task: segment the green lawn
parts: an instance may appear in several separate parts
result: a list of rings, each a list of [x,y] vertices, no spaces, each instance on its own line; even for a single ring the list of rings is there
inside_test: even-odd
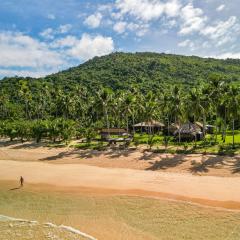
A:
[[[200,141],[196,142],[183,142],[179,143],[174,137],[169,137],[168,142],[167,149],[165,143],[165,137],[161,134],[157,134],[153,136],[149,136],[148,134],[138,134],[138,133],[134,135],[134,141],[129,145],[137,147],[141,146],[149,150],[151,144],[151,149],[156,152],[183,153],[198,153],[221,154],[236,154],[240,153],[240,131],[235,131],[235,149],[232,148],[232,132],[228,130],[226,137],[225,142],[223,142],[221,134],[218,134],[216,139],[215,135],[207,135],[205,140]],[[70,145],[79,149],[88,149],[101,150],[105,150],[108,144],[105,142],[99,142],[93,141],[89,143],[82,143],[74,144]]]
[[[198,153],[229,154],[240,153],[240,131],[235,131],[235,149],[232,148],[232,132],[228,130],[226,137],[225,142],[223,142],[221,134],[217,134],[217,139],[215,135],[207,135],[205,140],[194,142],[183,142],[179,143],[174,137],[169,137],[168,145],[166,150],[164,135],[158,135],[154,136],[152,142],[153,142],[152,147],[154,151],[176,153]],[[148,145],[150,137],[146,134],[140,135],[142,134],[136,134],[134,138],[137,144],[143,144]]]

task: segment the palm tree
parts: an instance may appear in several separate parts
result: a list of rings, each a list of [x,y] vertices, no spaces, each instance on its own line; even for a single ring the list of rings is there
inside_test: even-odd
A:
[[[240,101],[239,94],[239,88],[232,86],[229,88],[228,95],[228,103],[229,114],[232,121],[232,144],[233,150],[235,147],[235,120],[238,118],[239,114],[239,105]]]
[[[101,90],[97,92],[97,94],[101,103],[105,119],[106,125],[107,125],[108,133],[110,128],[109,116],[110,106],[112,102],[112,100],[113,94],[111,89],[107,88],[105,88],[101,89]]]
[[[215,113],[216,117],[216,124],[218,120],[221,120],[222,123],[224,118],[225,119],[226,114],[226,110],[225,103],[221,100],[223,100],[224,90],[223,90],[225,86],[225,82],[222,76],[217,74],[212,74],[209,78],[209,91],[210,89],[209,100],[211,101],[212,109]],[[215,134],[215,142],[216,142],[218,131],[216,131]],[[226,123],[224,123],[224,129],[226,129]],[[224,132],[223,134],[223,140],[224,138]]]
[[[129,117],[133,118],[132,119],[133,124],[134,126],[134,111],[135,101],[135,97],[129,92],[128,91],[125,95],[124,102],[123,101],[124,107],[123,115],[125,116],[126,121],[127,131],[129,131]]]
[[[171,104],[170,109],[171,114],[174,119],[175,124],[178,124],[180,129],[181,126],[181,123],[183,119],[184,114],[183,113],[183,99],[181,95],[181,90],[178,86],[174,86],[174,89],[173,87],[170,99]],[[179,141],[179,144],[181,141],[181,133],[182,132],[178,131],[179,133],[178,137]]]
[[[27,81],[25,80],[21,80],[20,82],[19,80],[20,87],[19,91],[19,95],[24,104],[25,108],[25,114],[27,119],[31,119],[31,115],[30,106],[32,102],[32,94]]]

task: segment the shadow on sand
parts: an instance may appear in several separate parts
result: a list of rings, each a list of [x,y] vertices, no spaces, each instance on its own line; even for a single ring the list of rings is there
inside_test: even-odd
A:
[[[192,161],[191,165],[193,166],[190,168],[190,172],[195,174],[200,173],[207,173],[211,168],[218,169],[225,167],[223,166],[230,167],[230,164],[226,161],[226,157],[220,156],[211,156],[204,160],[203,158],[200,162]]]
[[[158,170],[165,170],[169,168],[173,168],[176,167],[181,164],[187,161],[185,156],[183,155],[177,155],[175,156],[163,158],[161,160],[153,162],[150,162],[151,166],[146,169],[147,170],[155,171]]]
[[[133,157],[135,161],[144,161],[149,164],[144,170],[152,171],[165,170],[177,167],[186,162],[191,161],[188,165],[185,170],[193,174],[207,173],[212,169],[220,169],[224,168],[228,170],[231,174],[240,174],[240,156],[236,155],[234,156],[208,155],[202,155],[202,159],[196,161],[192,161],[188,159],[188,155],[184,154],[176,154],[172,155],[170,154],[162,156],[161,153],[156,153],[148,151],[144,151],[136,158],[135,154]],[[86,159],[90,159],[99,157],[104,154],[106,156],[110,159],[117,159],[121,157],[131,157],[135,150],[130,148],[128,149],[120,149],[116,147],[105,150],[93,150],[91,149],[81,150],[74,148],[67,150],[65,149],[57,154],[40,159],[40,161],[53,161],[60,160],[66,158],[73,158],[77,160]],[[9,147],[13,149],[30,149],[44,147],[50,149],[55,147],[48,147],[49,142],[38,143],[32,142],[25,142],[23,143],[19,140],[9,141],[0,139],[0,147]],[[13,190],[19,190],[20,187],[12,189]]]
[[[115,158],[124,157],[128,157],[132,152],[133,154],[134,150],[111,150],[111,149],[108,151],[88,150],[83,150],[73,149],[71,150],[63,151],[55,155],[40,159],[40,161],[54,161],[69,157],[72,157],[80,160],[81,159],[89,159],[101,156],[103,154],[113,159]]]
[[[16,188],[9,189],[9,191],[14,191],[19,190],[23,187],[20,186],[18,187],[14,187]]]

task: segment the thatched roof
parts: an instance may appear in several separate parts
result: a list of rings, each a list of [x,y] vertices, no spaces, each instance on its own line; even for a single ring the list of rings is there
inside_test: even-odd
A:
[[[201,128],[203,128],[203,123],[199,122],[195,122],[195,124]]]
[[[114,134],[118,135],[119,134],[123,134],[128,133],[126,129],[120,128],[111,128],[107,129],[109,128],[103,128],[105,129],[100,129],[100,134]]]
[[[175,123],[173,123],[169,125],[169,129],[174,130],[179,129],[179,125]]]
[[[194,135],[201,132],[201,128],[196,124],[191,123],[187,123],[182,125],[181,126],[181,127],[174,132],[175,135],[179,134],[180,131],[180,134],[187,134]]]
[[[134,127],[162,127],[166,126],[162,123],[154,120],[150,120],[152,121],[142,122],[134,125]]]

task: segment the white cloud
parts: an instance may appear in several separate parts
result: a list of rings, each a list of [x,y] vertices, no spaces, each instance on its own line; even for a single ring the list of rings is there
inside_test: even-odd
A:
[[[113,8],[113,4],[109,3],[110,4],[105,4],[101,5],[98,7],[98,11],[103,12],[111,12]]]
[[[113,27],[114,31],[118,33],[119,34],[121,34],[125,32],[127,26],[127,22],[120,21],[122,22],[117,22]]]
[[[212,57],[215,58],[225,59],[229,58],[234,59],[240,59],[240,52],[234,52],[236,53],[229,52],[224,53],[219,55],[210,56]]]
[[[64,64],[64,60],[62,56],[58,53],[49,49],[49,48],[46,44],[21,33],[9,32],[2,32],[0,35],[0,67],[22,67],[27,68],[25,67],[36,68],[54,68]]]
[[[84,24],[89,26],[91,28],[98,28],[100,26],[102,18],[102,14],[98,13],[91,15],[86,18],[84,22]]]
[[[114,51],[114,43],[111,37],[103,37],[102,35],[92,36],[88,34],[83,34],[82,38],[68,51],[68,54],[73,57],[80,60],[87,60],[96,56],[99,56],[106,55]]]
[[[131,22],[129,23],[124,21],[120,21],[120,22],[115,23],[114,27],[113,25],[113,30],[119,34],[122,34],[126,32],[127,30],[135,32],[137,36],[141,37],[147,33],[149,26],[148,24],[139,24]]]
[[[54,37],[54,30],[52,28],[48,28],[44,30],[39,34],[39,35],[44,38],[47,39],[53,39]]]
[[[47,18],[51,20],[55,20],[56,18],[57,17],[53,14],[48,14]]]
[[[165,5],[165,11],[166,15],[170,17],[174,17],[178,15],[181,7],[181,4],[176,0],[172,0],[174,1],[168,1]]]
[[[69,32],[71,30],[72,26],[71,24],[64,24],[66,25],[61,25],[56,29],[48,28],[42,31],[39,35],[45,39],[52,40],[54,39],[56,35],[61,34],[65,34]]]
[[[191,41],[188,39],[179,43],[178,44],[179,47],[184,47],[188,46]]]
[[[135,31],[137,36],[140,37],[144,36],[148,31],[149,29],[149,24],[143,24],[129,23],[127,26],[128,30],[133,31]]]
[[[225,9],[225,5],[224,4],[220,5],[219,7],[217,7],[216,11],[220,12],[224,10]]]
[[[43,77],[47,75],[52,73],[52,71],[43,71],[31,70],[33,71],[29,70],[30,71],[24,70],[18,70],[8,69],[4,69],[0,68],[0,76],[9,77],[16,76],[21,77],[19,76],[24,77],[35,77],[33,78]]]
[[[112,12],[111,15],[112,18],[116,20],[122,19],[123,17],[123,15],[119,12]]]
[[[56,32],[56,33],[63,34],[67,33],[71,30],[72,26],[71,24],[66,24],[64,25],[60,25]]]
[[[191,51],[195,50],[195,46],[194,42],[193,42],[189,39],[186,40],[179,43],[178,44],[179,47],[189,48]]]
[[[204,16],[203,10],[199,8],[195,8],[191,3],[182,8],[181,13],[182,24],[180,29],[179,34],[184,35],[191,34],[191,33],[200,31],[201,29],[205,27],[205,24],[207,20],[207,18],[208,17]]]
[[[0,75],[5,76],[28,76],[37,77],[52,73],[68,67],[71,62],[84,61],[96,56],[100,56],[108,54],[114,51],[114,43],[111,37],[105,37],[101,35],[93,36],[84,33],[80,39],[75,36],[69,35],[63,38],[48,41],[48,43],[33,38],[20,32],[0,32]]]
[[[149,21],[158,19],[164,14],[165,14],[170,17],[173,17],[178,15],[179,14],[179,10],[181,6],[179,0],[171,0],[167,2],[165,2],[157,0],[117,0],[116,3],[116,9],[118,9],[122,15],[130,14],[140,20],[148,22]]]
[[[56,40],[51,43],[51,47],[54,48],[59,48],[72,47],[78,43],[78,39],[74,36],[69,35],[64,38],[61,38]]]
[[[235,40],[240,34],[240,25],[236,16],[231,16],[228,20],[224,21],[219,21],[212,25],[213,26],[208,26],[201,30],[201,34],[210,39],[215,41],[216,42],[218,46],[220,46],[228,42],[231,42]]]

